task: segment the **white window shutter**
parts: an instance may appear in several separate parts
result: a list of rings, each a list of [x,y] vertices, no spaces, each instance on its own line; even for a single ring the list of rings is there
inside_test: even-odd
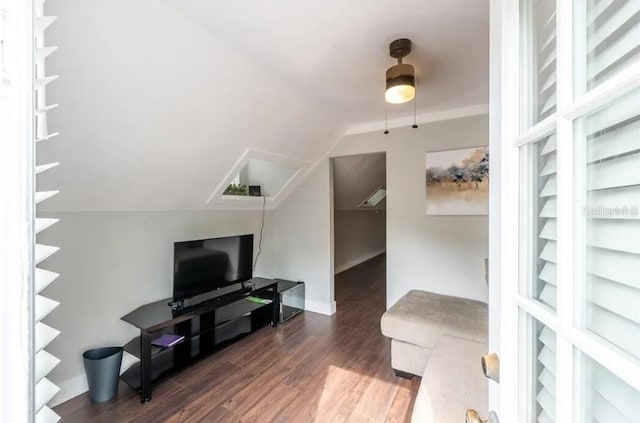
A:
[[[535,46],[537,53],[536,62],[537,74],[536,78],[537,84],[537,88],[538,120],[542,120],[556,111],[556,59],[557,55],[556,48],[556,15],[555,8],[540,7],[536,12],[540,14],[539,18],[543,23],[539,31]]]
[[[586,261],[586,328],[612,343],[636,359],[640,358],[640,91],[635,91],[607,108],[588,117],[584,124],[585,171],[587,180]]]
[[[35,370],[34,381],[36,385],[35,390],[35,422],[40,423],[50,423],[56,422],[61,418],[46,405],[60,389],[45,376],[58,364],[60,360],[46,351],[46,347],[60,332],[41,321],[60,304],[44,296],[41,292],[58,277],[59,274],[36,267],[35,276]],[[47,113],[58,106],[47,104],[46,89],[48,85],[56,80],[58,76],[46,74],[45,60],[56,48],[45,44],[45,31],[57,18],[45,15],[43,10],[44,0],[36,0],[34,5],[36,18],[34,25],[36,54],[34,90],[35,88],[35,126],[34,143],[50,139],[57,134],[49,132],[47,121]],[[58,251],[59,247],[37,244],[35,251],[35,261],[37,267],[44,260]],[[58,219],[36,217],[34,231],[36,236],[58,222]],[[45,191],[35,193],[35,203],[38,204],[57,194],[57,191]],[[36,163],[35,174],[40,174],[56,167],[60,163]]]
[[[537,166],[534,170],[536,193],[537,214],[536,221],[533,226],[537,228],[537,249],[536,266],[534,270],[536,280],[533,284],[533,296],[546,305],[554,309],[556,308],[557,286],[556,276],[557,272],[557,168],[556,142],[557,136],[553,133],[537,142],[532,150],[535,155],[533,162]]]
[[[531,366],[535,373],[532,376],[534,392],[534,402],[531,416],[526,421],[540,423],[554,423],[556,414],[556,381],[557,377],[556,368],[556,333],[535,319],[532,319],[533,352]]]
[[[588,86],[591,88],[640,58],[640,3],[636,0],[602,0],[596,1],[590,0],[588,10],[587,22],[588,38],[587,46],[588,67],[587,72]]]
[[[639,421],[640,410],[639,393],[603,367],[587,357],[583,356],[585,371],[585,394],[584,403],[586,415],[584,421],[626,423],[635,423]]]

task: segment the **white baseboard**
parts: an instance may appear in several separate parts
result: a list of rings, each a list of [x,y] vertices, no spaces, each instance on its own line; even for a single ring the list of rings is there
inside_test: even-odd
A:
[[[386,252],[386,248],[384,248],[379,250],[372,252],[351,260],[343,264],[336,266],[334,274],[338,274],[367,261],[382,254]]]
[[[54,407],[78,396],[88,391],[88,385],[86,377],[84,373],[57,384],[60,388],[60,390],[49,403],[49,407]],[[134,356],[126,352],[123,355],[120,374],[124,373],[130,366],[139,360]]]
[[[329,303],[320,302],[311,300],[305,299],[305,310],[322,314],[330,316],[336,313],[336,302],[332,301]]]

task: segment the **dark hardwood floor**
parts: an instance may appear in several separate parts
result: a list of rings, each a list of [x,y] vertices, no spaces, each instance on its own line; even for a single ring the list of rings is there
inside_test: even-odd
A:
[[[109,402],[98,405],[90,403],[86,393],[56,407],[55,411],[67,422],[296,422],[408,422],[419,383],[418,377],[410,381],[395,377],[390,367],[390,341],[380,334],[379,320],[385,309],[385,256],[382,255],[336,276],[337,314],[331,317],[305,312],[275,329],[266,327],[234,344],[217,354],[197,363],[154,387],[153,400],[146,405],[140,404],[138,394],[121,382],[118,396]]]

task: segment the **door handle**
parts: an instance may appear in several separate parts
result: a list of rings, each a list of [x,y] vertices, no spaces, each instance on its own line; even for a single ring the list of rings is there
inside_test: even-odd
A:
[[[496,413],[492,411],[490,412],[487,420],[481,419],[477,411],[473,409],[469,409],[466,413],[466,423],[500,423]]]
[[[481,363],[483,372],[486,377],[498,383],[500,382],[500,365],[499,358],[497,354],[493,353],[493,354],[486,355],[481,358]]]

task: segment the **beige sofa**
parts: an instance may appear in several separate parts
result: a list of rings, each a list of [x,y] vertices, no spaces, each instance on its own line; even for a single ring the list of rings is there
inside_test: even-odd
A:
[[[481,356],[487,353],[488,316],[487,305],[481,302],[412,289],[382,316],[381,323],[382,333],[391,339],[391,365],[399,377],[411,377],[415,375],[422,377],[412,416],[414,423],[448,423],[454,421],[463,421],[467,408],[474,408],[486,416],[487,398],[487,381],[483,377],[480,362]]]

